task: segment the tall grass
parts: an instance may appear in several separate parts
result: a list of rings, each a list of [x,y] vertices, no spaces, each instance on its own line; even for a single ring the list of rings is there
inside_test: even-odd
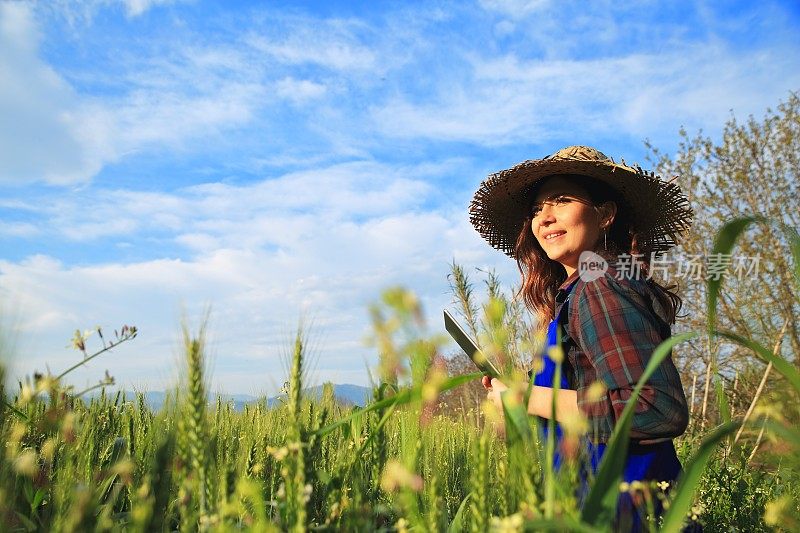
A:
[[[142,394],[83,396],[63,386],[62,375],[38,375],[21,383],[13,393],[0,388],[0,530],[7,531],[261,531],[293,530],[462,531],[516,530],[609,531],[619,491],[634,491],[646,501],[664,500],[668,509],[660,522],[643,517],[651,530],[678,531],[694,520],[703,523],[707,531],[789,529],[797,528],[800,458],[797,401],[800,396],[800,375],[796,367],[756,340],[717,330],[711,320],[708,333],[717,340],[745,345],[783,377],[783,404],[766,394],[750,412],[746,423],[734,417],[703,433],[679,441],[686,470],[675,487],[619,484],[633,407],[625,410],[583,502],[578,502],[579,456],[567,457],[562,469],[552,470],[553,441],[541,442],[536,421],[525,412],[529,387],[523,371],[533,338],[519,311],[490,276],[486,291],[493,297],[481,306],[463,269],[452,277],[454,290],[485,351],[503,362],[509,387],[500,413],[488,405],[462,411],[462,416],[445,416],[439,406],[445,392],[477,378],[477,374],[450,377],[439,366],[443,338],[426,330],[418,300],[404,289],[390,289],[371,310],[375,345],[381,360],[372,402],[361,409],[339,404],[328,386],[320,399],[304,396],[307,345],[301,329],[292,344],[286,401],[269,407],[264,399],[237,412],[229,401],[208,402],[203,329],[196,336],[184,331],[185,382],[160,411],[151,411]],[[89,358],[133,337],[128,330],[90,355],[86,335],[79,334],[76,348]],[[674,337],[654,351],[646,376],[674,345],[689,335]],[[745,224],[724,227],[720,247],[732,246]],[[726,402],[724,386],[717,388],[718,402]],[[579,420],[570,431],[581,434]]]

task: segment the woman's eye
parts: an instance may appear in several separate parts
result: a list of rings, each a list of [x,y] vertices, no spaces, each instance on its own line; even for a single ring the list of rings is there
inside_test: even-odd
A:
[[[554,198],[553,202],[557,205],[562,205],[570,202],[573,200],[569,197],[564,195],[561,195]]]
[[[554,196],[543,201],[533,204],[531,211],[531,215],[534,217],[538,216],[541,212],[545,204],[552,207],[564,205],[572,202],[575,199],[566,195],[557,195],[559,196]]]

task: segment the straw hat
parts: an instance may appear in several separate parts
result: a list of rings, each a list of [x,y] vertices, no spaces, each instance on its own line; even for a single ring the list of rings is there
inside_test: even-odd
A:
[[[685,196],[676,184],[664,181],[654,174],[646,172],[637,166],[632,167],[617,163],[596,149],[584,146],[570,146],[541,159],[525,161],[513,167],[490,175],[481,184],[474,196],[469,209],[471,223],[490,245],[514,258],[515,245],[530,207],[530,195],[534,186],[547,176],[572,174],[591,177],[607,184],[619,193],[629,210],[628,217],[637,235],[637,246],[642,253],[663,252],[675,245],[677,237],[691,226],[693,213]]]

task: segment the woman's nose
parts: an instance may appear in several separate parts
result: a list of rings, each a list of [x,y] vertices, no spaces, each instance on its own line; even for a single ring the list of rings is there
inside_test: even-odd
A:
[[[532,230],[534,234],[538,236],[539,232],[544,228],[546,228],[552,224],[556,222],[555,217],[551,214],[544,214],[539,216],[538,216],[532,225]]]
[[[541,210],[538,215],[537,218],[540,224],[548,224],[554,222],[555,220],[553,209],[553,207],[545,203],[541,208]]]

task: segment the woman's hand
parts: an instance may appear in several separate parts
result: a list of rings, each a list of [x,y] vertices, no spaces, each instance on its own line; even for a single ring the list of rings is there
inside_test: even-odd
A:
[[[489,417],[488,419],[496,434],[501,438],[505,438],[505,428],[502,401],[501,400],[501,393],[509,388],[503,382],[496,378],[491,378],[488,376],[482,376],[482,383],[487,391],[487,400],[491,402],[496,407],[494,416]]]
[[[497,406],[500,413],[502,413],[501,393],[509,388],[504,383],[496,378],[491,378],[488,376],[482,376],[482,385],[487,389],[487,399],[493,402]]]

